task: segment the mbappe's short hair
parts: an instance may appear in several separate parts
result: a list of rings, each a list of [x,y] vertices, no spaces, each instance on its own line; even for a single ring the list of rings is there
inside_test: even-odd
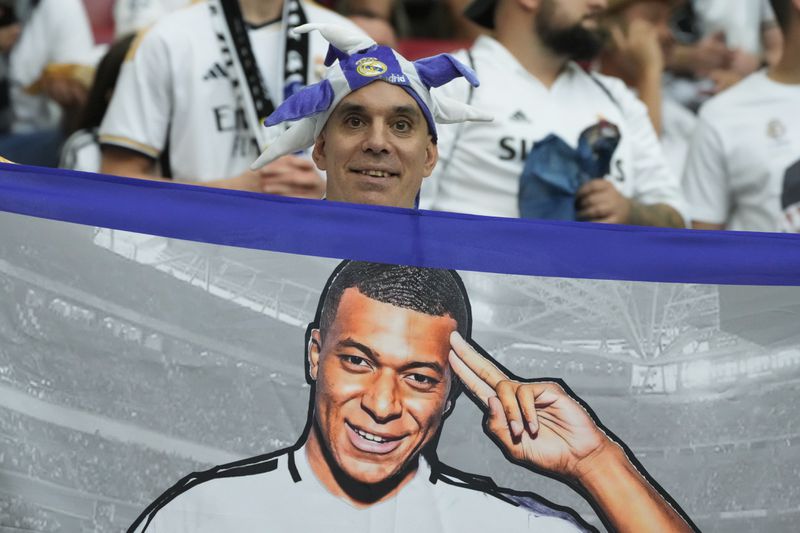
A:
[[[371,299],[398,307],[415,311],[435,317],[448,316],[457,322],[457,330],[466,340],[471,334],[471,315],[468,297],[462,281],[455,271],[450,270],[353,261],[345,261],[338,266],[329,279],[318,310],[318,327],[323,337],[335,320],[343,293],[349,288],[355,288],[363,295]],[[454,398],[460,390],[460,382],[454,377],[450,398]]]

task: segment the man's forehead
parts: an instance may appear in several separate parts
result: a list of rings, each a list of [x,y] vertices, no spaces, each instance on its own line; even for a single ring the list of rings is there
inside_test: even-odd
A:
[[[336,107],[333,114],[340,114],[352,111],[360,111],[365,113],[386,115],[397,114],[409,114],[421,119],[424,117],[418,104],[403,88],[380,80],[375,81],[349,94]]]

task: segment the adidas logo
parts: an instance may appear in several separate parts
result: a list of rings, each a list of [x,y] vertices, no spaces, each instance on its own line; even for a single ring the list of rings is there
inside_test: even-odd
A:
[[[224,68],[220,63],[215,63],[203,77],[203,80],[206,81],[213,79],[227,78],[228,76],[227,72]]]
[[[525,122],[530,123],[530,121],[526,115],[521,111],[518,111],[511,115],[510,119],[511,121],[520,122]]]

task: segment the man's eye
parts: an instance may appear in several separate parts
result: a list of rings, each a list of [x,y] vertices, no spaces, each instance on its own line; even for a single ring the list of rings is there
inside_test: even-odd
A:
[[[363,358],[358,356],[350,355],[342,355],[341,357],[342,361],[351,366],[361,367],[365,368],[369,366],[368,362]]]
[[[402,132],[406,132],[410,130],[411,129],[411,125],[408,121],[402,120],[397,122],[396,122],[394,126],[397,131]]]
[[[346,120],[346,124],[350,127],[356,128],[362,126],[363,122],[360,118],[356,117],[348,117]]]
[[[436,379],[431,377],[423,374],[415,374],[417,373],[408,375],[408,379],[412,382],[412,384],[418,387],[425,388],[430,388],[434,386],[440,382]]]

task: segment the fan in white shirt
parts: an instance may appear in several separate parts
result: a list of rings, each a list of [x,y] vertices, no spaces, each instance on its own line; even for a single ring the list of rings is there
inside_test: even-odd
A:
[[[260,137],[262,116],[255,110],[245,73],[236,66],[226,66],[228,59],[221,49],[231,50],[238,47],[220,42],[217,36],[225,25],[219,1],[199,2],[165,16],[140,36],[123,67],[110,107],[100,129],[100,141],[103,146],[103,173],[153,179],[165,179],[234,189],[320,198],[323,194],[325,183],[308,158],[290,155],[257,172],[249,171],[249,165],[258,157],[266,141]],[[290,80],[286,72],[291,69],[304,74],[308,83],[318,81],[328,44],[318,35],[309,36],[307,54],[288,50],[291,38],[288,34],[284,3],[280,0],[239,0],[255,65],[255,84],[262,88],[275,106],[282,102]],[[354,28],[353,24],[336,14],[311,2],[302,0],[285,5],[301,9],[309,22],[331,22]]]
[[[599,222],[684,227],[684,206],[677,177],[667,166],[646,108],[620,80],[588,73],[571,59],[591,59],[598,53],[602,43],[597,34],[599,16],[607,4],[602,0],[547,0],[534,6],[520,0],[475,0],[467,11],[476,22],[495,28],[495,37],[480,37],[469,52],[459,56],[466,64],[472,63],[482,84],[472,92],[463,84],[441,89],[449,95],[492,113],[496,120],[487,126],[460,125],[442,129],[440,144],[440,163],[429,182],[423,186],[422,206],[439,210],[509,217],[519,217],[518,197],[521,175],[526,158],[533,145],[550,134],[556,134],[573,148],[584,130],[602,119],[618,127],[622,137],[612,157],[610,174],[603,179],[592,179],[577,191],[578,219]]]
[[[785,40],[781,61],[770,69],[757,72],[729,90],[711,100],[701,109],[699,126],[693,140],[684,180],[684,188],[689,202],[693,227],[701,229],[722,229],[760,231],[800,231],[797,170],[800,159],[800,128],[795,117],[800,116],[800,6],[796,0],[772,0],[776,15],[784,32]]]

